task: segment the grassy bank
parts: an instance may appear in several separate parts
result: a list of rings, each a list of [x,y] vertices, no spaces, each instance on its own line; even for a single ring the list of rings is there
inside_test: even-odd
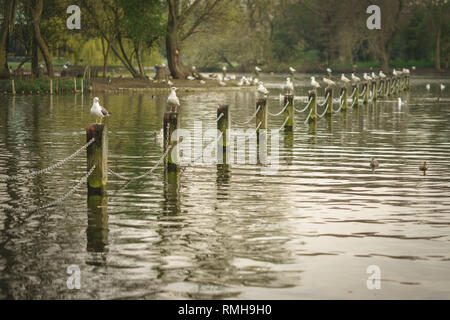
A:
[[[12,93],[12,80],[14,80],[14,85],[16,93],[21,94],[29,94],[50,93],[50,79],[46,78],[25,79],[15,78],[14,77],[9,80],[0,80],[0,93]],[[56,93],[71,93],[75,92],[75,82],[76,82],[76,89],[77,91],[81,90],[81,86],[82,78],[76,78],[74,83],[74,78],[56,78],[52,80],[53,92]],[[89,87],[89,82],[86,78],[83,81],[83,90],[86,91]]]

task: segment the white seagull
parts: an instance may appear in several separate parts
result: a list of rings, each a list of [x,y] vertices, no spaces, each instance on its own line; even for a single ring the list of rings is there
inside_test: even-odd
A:
[[[431,87],[430,85],[431,84],[428,84],[427,83],[426,88],[429,92]]]
[[[289,67],[289,70],[291,74],[295,73],[296,71],[297,70],[292,67]]]
[[[255,66],[255,71],[258,73],[262,71],[262,69],[261,69],[257,66]]]
[[[171,111],[178,111],[179,106],[180,108],[180,103],[179,99],[176,94],[177,87],[171,87],[171,92],[167,100],[167,104],[171,109]]]
[[[341,79],[339,79],[345,83],[349,83],[350,81],[351,80],[346,77],[345,76],[343,73],[341,76]]]
[[[269,93],[269,92],[264,86],[263,82],[259,82],[259,86],[257,91],[258,93],[258,98],[261,99],[266,98]]]
[[[329,86],[335,86],[336,84],[335,82],[329,79],[325,78],[323,78],[323,81]]]
[[[286,83],[285,87],[286,87],[288,95],[289,94],[293,94],[294,90],[294,86],[292,82],[291,81],[290,77],[287,77],[286,79]]]
[[[444,83],[443,85],[442,83],[440,86],[441,91],[444,91],[445,87]]]
[[[320,84],[316,81],[314,76],[312,77],[311,78],[311,85],[315,88],[320,88]]]
[[[351,77],[353,82],[359,82],[361,79],[360,78],[355,76],[353,72],[351,75]]]
[[[330,68],[327,68],[326,70],[329,75],[331,75],[332,71]]]
[[[101,120],[105,117],[109,116],[110,114],[104,107],[100,106],[98,97],[94,97],[93,102],[93,104],[91,108],[91,115],[95,116],[96,118],[96,124],[99,117]]]
[[[371,77],[366,74],[368,73],[364,73],[363,76],[363,77],[366,81],[370,81],[373,79]]]
[[[382,79],[386,78],[386,76],[380,69],[379,75],[381,79]]]
[[[372,73],[372,78],[373,80],[377,80],[379,78],[373,71]]]

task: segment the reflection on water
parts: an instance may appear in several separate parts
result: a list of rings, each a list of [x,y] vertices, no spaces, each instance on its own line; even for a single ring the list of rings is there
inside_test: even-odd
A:
[[[394,97],[342,112],[313,124],[305,124],[306,114],[295,114],[294,132],[280,131],[280,167],[277,173],[263,174],[261,160],[254,164],[194,165],[171,173],[159,168],[145,179],[126,183],[110,175],[107,195],[88,197],[84,187],[64,202],[64,206],[30,214],[0,211],[0,298],[66,299],[79,298],[215,299],[232,298],[450,298],[449,254],[450,250],[450,159],[450,101],[448,93],[436,90],[439,79],[415,77],[411,92],[401,95],[407,104],[399,108]],[[19,96],[0,96],[0,178],[42,169],[71,154],[85,143],[85,126],[92,121],[89,111],[93,95],[48,96]],[[161,129],[167,93],[155,94],[99,94],[100,102],[113,114],[108,120],[110,169],[131,177],[143,174],[152,168],[164,152],[154,133]],[[24,181],[0,183],[0,204],[13,207],[42,205],[62,195],[86,173],[86,157],[82,154],[59,169]],[[181,94],[181,127],[193,130],[195,121],[202,120],[204,129],[215,128],[217,104],[230,104],[231,117],[242,122],[254,114],[257,95],[251,90],[197,92]],[[267,106],[272,114],[282,109],[278,98],[281,75],[264,78],[264,83],[272,92]],[[366,287],[368,265],[379,265],[382,276],[382,290],[372,291]],[[67,265],[81,266],[81,290],[67,290]],[[301,109],[305,104],[298,96],[307,96],[307,75],[296,80],[296,108]],[[279,128],[285,119],[281,116],[268,119],[268,128]],[[426,160],[431,165],[427,176],[421,176],[418,166]],[[269,135],[260,139],[259,148],[272,149]],[[368,164],[373,156],[381,163],[373,173]],[[433,85],[430,93],[424,87],[429,81]],[[246,128],[255,126],[253,120]]]

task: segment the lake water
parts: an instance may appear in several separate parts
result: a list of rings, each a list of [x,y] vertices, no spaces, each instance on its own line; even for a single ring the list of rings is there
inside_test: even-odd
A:
[[[407,104],[399,108],[394,97],[334,115],[332,121],[320,120],[314,129],[304,124],[306,113],[295,114],[295,133],[280,135],[280,163],[278,172],[264,175],[259,164],[201,165],[187,167],[179,176],[165,175],[161,166],[148,178],[127,184],[109,174],[108,197],[88,199],[85,184],[58,207],[32,213],[9,211],[5,207],[26,208],[45,204],[62,196],[86,173],[85,152],[55,171],[25,180],[0,183],[0,278],[0,298],[5,299],[263,299],[450,298],[450,79],[413,76],[411,92],[401,94]],[[0,178],[45,168],[73,153],[85,143],[85,126],[94,121],[89,113],[93,94],[60,96],[0,96]],[[155,165],[164,151],[153,134],[161,129],[167,92],[158,92],[152,100],[151,93],[98,94],[100,101],[113,115],[108,119],[110,169],[130,177],[140,175]],[[255,112],[255,89],[181,93],[181,128],[194,129],[194,121],[203,121],[203,129],[215,128],[217,103],[229,103],[233,120],[245,121]],[[272,93],[268,101],[270,113],[281,110],[278,96],[283,77],[266,75],[263,80]],[[70,290],[67,286],[69,264],[80,268],[80,289]],[[369,290],[367,268],[373,265],[380,271],[381,289]],[[307,75],[300,75],[296,82],[296,96],[305,96],[309,86]],[[284,120],[280,117],[269,117],[268,128],[279,128]],[[373,174],[368,165],[373,156],[381,166]],[[417,168],[426,160],[430,167],[425,177]],[[305,101],[295,101],[297,109],[304,108]],[[448,87],[441,93],[438,87],[441,82]],[[431,83],[431,92],[425,89],[425,83]],[[254,121],[242,128],[254,128]]]

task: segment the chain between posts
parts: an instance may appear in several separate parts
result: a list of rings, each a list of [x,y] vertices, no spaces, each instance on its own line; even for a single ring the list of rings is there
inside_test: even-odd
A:
[[[302,113],[307,110],[310,106],[311,102],[312,104],[312,99],[310,99],[307,104],[305,108],[301,110],[299,110],[295,109],[295,106],[294,108],[295,111],[301,113]]]
[[[251,117],[250,119],[246,121],[241,123],[242,122],[234,121],[232,118],[231,121],[235,124],[240,125],[244,125],[250,123],[257,114],[259,111],[261,107],[262,106],[258,106],[258,107],[255,112]]]
[[[288,100],[286,104],[279,113],[275,114],[273,114],[268,111],[267,112],[269,115],[275,117],[281,115],[286,109],[289,103],[289,102]]]
[[[92,167],[86,175],[82,177],[79,181],[74,187],[61,197],[54,201],[42,206],[35,207],[23,209],[24,208],[5,208],[5,210],[7,210],[18,213],[20,212],[25,213],[31,213],[42,210],[59,205],[61,203],[66,199],[72,195],[83,183],[85,183],[94,170],[96,166],[94,164]]]
[[[50,172],[55,169],[60,167],[66,163],[74,158],[83,151],[96,140],[93,137],[91,140],[74,153],[66,158],[56,163],[51,166],[41,170],[22,175],[11,176],[6,178],[0,179],[0,182],[17,181],[15,180],[26,179],[31,178],[38,175]]]
[[[322,103],[318,103],[317,105],[321,107],[325,106],[327,102],[329,97],[329,92],[325,98],[324,102]]]

